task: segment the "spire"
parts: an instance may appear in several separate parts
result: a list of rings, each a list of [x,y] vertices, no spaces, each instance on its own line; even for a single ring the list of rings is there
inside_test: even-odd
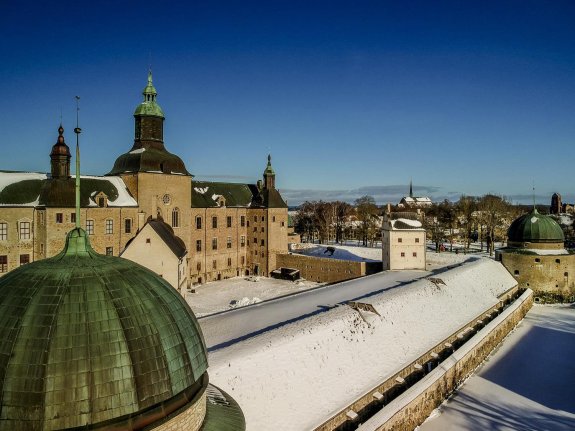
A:
[[[409,192],[409,196],[413,198],[413,192],[412,183],[412,179],[410,179],[410,185]]]
[[[51,176],[56,179],[69,178],[70,174],[70,163],[71,155],[68,147],[65,142],[63,134],[64,130],[61,123],[58,129],[58,136],[56,144],[53,145],[50,155],[51,163]]]
[[[142,93],[144,97],[144,102],[155,102],[156,100],[157,92],[153,84],[152,74],[151,67],[148,72],[147,84]]]
[[[77,122],[76,127],[74,131],[76,135],[76,154],[75,193],[75,203],[76,225],[76,229],[80,229],[81,224],[80,221],[80,158],[79,141],[79,137],[81,130],[79,127],[79,103],[80,97],[75,95],[77,107]]]
[[[268,159],[266,169],[265,169],[263,174],[264,180],[264,184],[265,188],[270,189],[275,188],[275,172],[271,164],[271,154],[268,154]]]

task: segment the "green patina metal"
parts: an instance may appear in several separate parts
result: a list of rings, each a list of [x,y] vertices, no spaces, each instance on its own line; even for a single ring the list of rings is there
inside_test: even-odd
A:
[[[146,86],[143,91],[144,101],[135,109],[134,115],[141,116],[155,116],[164,118],[164,114],[161,108],[156,101],[157,93],[152,81],[152,74],[151,69],[148,73],[148,81]]]
[[[559,224],[550,217],[539,213],[534,207],[531,212],[520,217],[513,221],[509,228],[507,233],[509,241],[519,243],[523,242],[540,243],[547,243],[564,242],[564,234]]]
[[[116,159],[113,169],[106,175],[117,175],[121,173],[152,172],[170,174],[191,175],[187,170],[183,161],[177,156],[169,152],[163,148],[161,149],[148,147],[139,152],[131,151],[120,156]]]
[[[97,254],[90,246],[88,237],[82,229],[75,229],[68,234],[65,249],[56,256],[20,267],[0,278],[0,430],[44,429],[49,430],[77,427],[94,428],[94,424],[115,422],[119,418],[135,415],[168,401],[197,384],[208,368],[205,345],[198,323],[186,302],[167,282],[150,271],[128,260]]]
[[[272,155],[268,154],[268,160],[266,168],[264,172],[264,175],[275,175],[275,172],[272,167],[271,162],[271,156]]]

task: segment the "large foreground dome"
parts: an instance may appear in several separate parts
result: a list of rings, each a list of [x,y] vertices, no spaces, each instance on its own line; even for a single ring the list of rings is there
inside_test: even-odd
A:
[[[186,429],[194,430],[206,425],[206,389],[208,385],[206,348],[197,320],[184,300],[167,282],[152,272],[130,261],[116,257],[99,255],[91,248],[85,232],[78,228],[68,234],[65,249],[55,257],[23,266],[0,278],[0,430],[111,429],[153,429],[172,419],[184,410],[193,410],[194,419]],[[236,409],[237,423],[242,422],[241,410]]]
[[[541,214],[534,208],[531,212],[523,215],[513,221],[508,230],[508,236],[509,242],[518,244],[525,243],[564,243],[564,235],[560,226],[555,220],[548,216]]]

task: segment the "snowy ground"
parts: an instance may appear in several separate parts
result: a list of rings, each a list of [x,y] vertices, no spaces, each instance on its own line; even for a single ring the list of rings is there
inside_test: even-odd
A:
[[[238,277],[230,279],[212,282],[195,287],[196,293],[186,293],[186,299],[196,316],[200,317],[234,308],[252,304],[322,286],[324,284],[304,280],[293,282],[263,277],[258,277],[255,283],[253,277]],[[361,261],[374,261],[381,260],[381,248],[349,245],[329,245],[336,248],[332,257],[325,253],[327,246],[315,244],[302,244],[300,251],[305,254],[348,260]],[[432,272],[451,267],[477,256],[485,256],[485,253],[459,254],[447,252],[436,253],[432,250],[427,251],[427,270]]]
[[[209,356],[211,381],[232,395],[241,405],[246,417],[248,430],[301,430],[315,427],[340,409],[456,330],[475,316],[498,302],[497,296],[516,284],[514,278],[499,264],[489,259],[478,259],[441,273],[445,285],[438,286],[425,279],[401,285],[364,297],[362,301],[371,303],[381,316],[367,312],[361,313],[343,305],[280,326],[211,352]],[[361,284],[385,275],[376,275],[348,282]],[[224,317],[227,313],[212,318]]]
[[[323,285],[324,284],[303,280],[295,282],[264,277],[236,277],[229,279],[208,283],[195,287],[196,293],[186,293],[186,300],[197,317],[261,302],[273,298],[307,290]]]
[[[419,431],[491,430],[564,431],[575,429],[575,347],[575,306],[541,306],[535,305],[514,331],[505,340],[493,356],[470,378],[465,382],[455,395],[434,412],[424,424],[419,427]]]

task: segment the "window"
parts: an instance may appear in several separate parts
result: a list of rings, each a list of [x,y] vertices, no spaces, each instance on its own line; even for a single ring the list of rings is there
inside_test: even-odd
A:
[[[27,264],[30,262],[30,255],[28,254],[23,254],[21,255],[20,256],[20,266]]]
[[[212,263],[213,265],[213,269],[217,269],[217,261],[215,260],[214,259]]]
[[[103,197],[99,197],[98,200],[98,206],[101,207],[105,207],[106,201],[107,200]]]
[[[242,235],[240,238],[240,243],[241,247],[244,247],[245,245],[245,236]]]
[[[281,223],[282,228],[283,227],[285,226],[285,222],[283,220]]]
[[[261,246],[264,246],[265,244],[265,242],[263,238],[261,241]]]
[[[535,262],[538,263],[540,262],[540,258],[535,258]]]
[[[257,232],[257,227],[254,226],[253,228],[253,232]]]
[[[201,252],[202,250],[202,241],[200,240],[196,240],[196,250],[197,252]]]
[[[257,216],[254,216],[254,220],[252,221],[257,222]]]
[[[564,272],[564,277],[568,277],[568,272]]]
[[[4,273],[8,271],[8,259],[7,255],[0,255],[0,273]]]
[[[272,222],[275,222],[276,221],[276,217],[274,216],[273,215]]]
[[[261,227],[261,232],[264,233],[265,229],[264,227]]]
[[[232,260],[229,256],[227,261],[228,263],[228,267],[231,267],[232,263]]]
[[[105,228],[105,233],[108,234],[113,234],[113,220],[107,218]]]
[[[244,265],[245,263],[245,256],[241,256],[241,265]]]
[[[151,239],[149,238],[147,238],[146,241],[147,244],[151,244]]]
[[[515,270],[514,273],[514,275],[519,275],[519,270]]]
[[[42,242],[40,245],[40,254],[43,255],[44,253],[44,245]]]
[[[198,262],[197,265],[197,271],[201,271],[201,262]]]
[[[73,211],[70,215],[70,222],[72,223],[76,223],[76,213],[74,212]]]
[[[555,263],[559,263],[558,264],[560,263],[560,259],[555,259]]]
[[[419,238],[415,238],[415,243],[419,243],[420,238],[419,240]]]
[[[227,227],[230,228],[232,227],[232,218],[231,216],[227,216]]]
[[[39,216],[40,224],[43,225],[44,225],[45,221],[45,212],[43,211],[39,211]]]
[[[30,222],[26,221],[21,221],[19,224],[19,239],[22,240],[30,239]]]
[[[261,218],[262,223],[263,222],[265,221],[265,217],[263,215]]]
[[[4,241],[8,239],[8,224],[5,222],[0,222],[0,241]]]
[[[125,233],[131,233],[132,221],[131,219],[125,219]]]
[[[402,238],[398,238],[398,243],[402,243]]]
[[[250,226],[249,221],[248,219],[246,222],[246,227],[249,227]]]
[[[60,224],[63,223],[63,213],[56,213],[56,223]]]
[[[232,239],[229,235],[227,238],[227,247],[228,249],[232,248]]]
[[[255,236],[253,241],[254,245],[257,245],[257,239]]]
[[[112,256],[113,254],[113,247],[106,247],[106,255],[108,256]]]
[[[217,238],[213,238],[212,241],[212,248],[213,250],[217,250]]]
[[[179,210],[177,207],[173,209],[172,214],[172,227],[179,227]]]
[[[241,228],[242,227],[246,226],[245,225],[245,216],[241,216],[240,219]]]
[[[202,229],[202,218],[198,216],[197,218],[196,216],[196,228],[198,229]]]
[[[86,220],[86,230],[88,235],[93,235],[94,233],[94,220]]]
[[[413,257],[417,257],[417,252],[413,252],[412,255]]]
[[[401,252],[401,257],[405,257],[405,253],[403,252]]]
[[[216,229],[218,225],[218,223],[217,216],[213,216],[212,219],[212,228]]]

